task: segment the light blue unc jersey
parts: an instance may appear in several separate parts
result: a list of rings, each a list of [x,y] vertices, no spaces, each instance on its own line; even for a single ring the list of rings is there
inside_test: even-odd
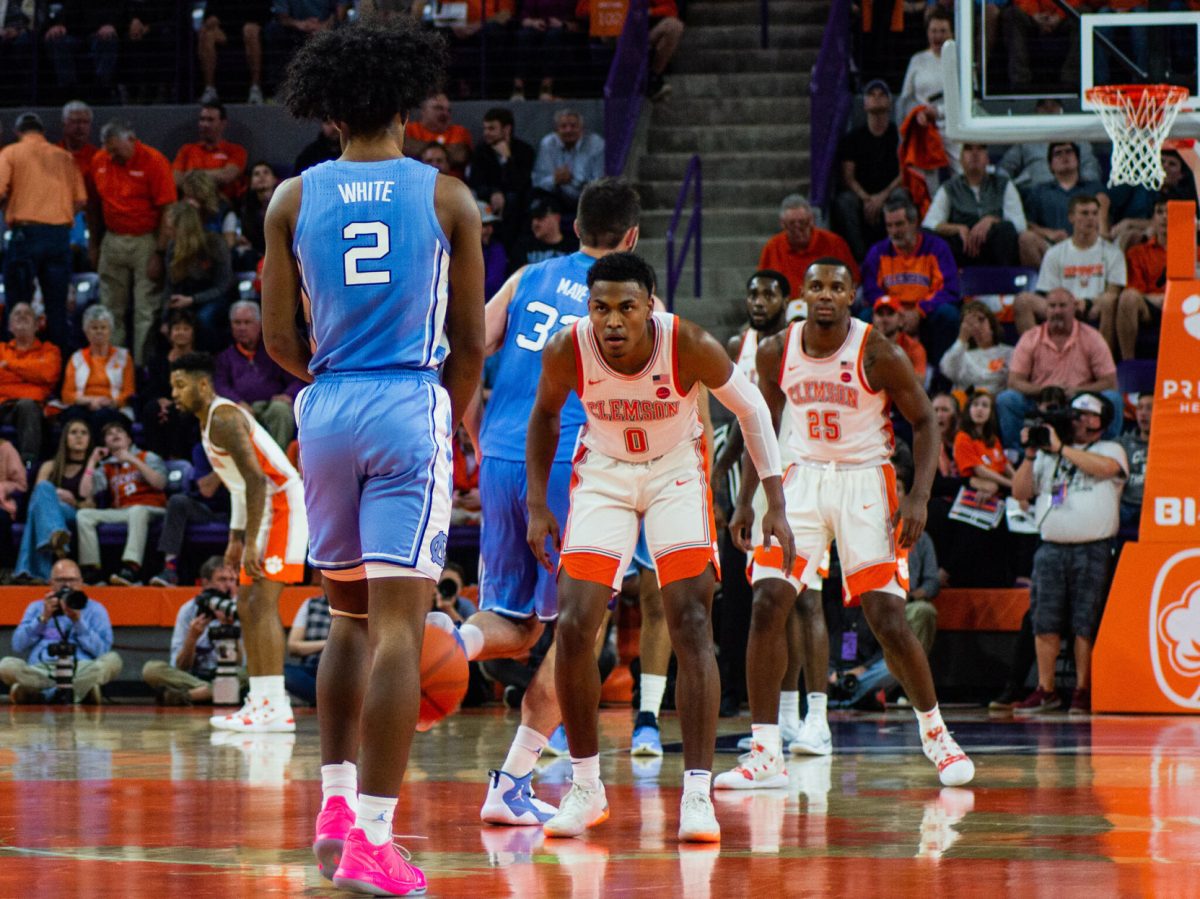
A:
[[[437,170],[407,157],[373,162],[330,161],[306,170],[302,176],[302,197],[292,252],[299,261],[310,316],[313,355],[309,368],[313,374],[438,368],[449,352],[444,327],[448,295],[449,242],[437,218],[433,199]]]
[[[504,342],[500,350],[497,374],[485,412],[480,440],[485,457],[524,462],[528,426],[541,373],[541,354],[549,339],[561,329],[586,316],[588,299],[587,275],[596,259],[581,251],[525,267],[510,303]],[[577,396],[572,392],[562,410],[560,438],[554,462],[570,462],[579,429],[585,421],[584,411]]]

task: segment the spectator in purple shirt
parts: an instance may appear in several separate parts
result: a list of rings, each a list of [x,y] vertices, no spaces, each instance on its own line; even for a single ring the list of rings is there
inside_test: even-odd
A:
[[[949,244],[936,234],[920,227],[917,210],[907,192],[898,189],[890,195],[884,206],[883,218],[888,237],[870,248],[862,266],[862,288],[869,307],[873,309],[880,296],[889,295],[904,311],[911,310],[920,316],[920,340],[927,350],[929,362],[934,365],[957,338],[960,320],[958,267]]]
[[[277,365],[269,356],[261,340],[261,312],[257,302],[240,300],[232,305],[229,313],[233,344],[215,358],[214,386],[218,395],[238,403],[252,413],[258,421],[283,448],[287,447],[295,435],[295,422],[292,405],[303,384]]]
[[[490,298],[496,294],[505,281],[508,269],[508,256],[503,244],[495,233],[495,229],[501,218],[484,201],[477,201],[482,219],[482,236],[485,273],[485,297]]]

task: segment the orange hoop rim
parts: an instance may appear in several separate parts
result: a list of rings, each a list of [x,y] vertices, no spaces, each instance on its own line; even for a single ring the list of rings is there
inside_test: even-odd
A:
[[[1086,97],[1089,102],[1116,108],[1126,101],[1136,102],[1146,97],[1160,105],[1175,104],[1182,104],[1190,95],[1186,87],[1167,84],[1144,85],[1130,84],[1096,86],[1086,89]]]

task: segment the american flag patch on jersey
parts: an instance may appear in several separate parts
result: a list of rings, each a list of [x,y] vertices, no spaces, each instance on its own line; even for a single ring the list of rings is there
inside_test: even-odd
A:
[[[657,383],[663,380],[665,376],[662,374],[653,374],[652,377],[652,382]]]
[[[853,367],[853,362],[848,360],[843,360],[840,361],[841,368],[848,369]]]

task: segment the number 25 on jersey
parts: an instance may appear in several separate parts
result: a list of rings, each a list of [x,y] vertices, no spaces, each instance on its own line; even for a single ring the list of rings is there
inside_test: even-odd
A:
[[[820,411],[811,408],[807,413],[808,437],[813,440],[824,440],[828,442],[834,442],[840,439],[840,431],[839,414],[837,410],[830,410]]]

